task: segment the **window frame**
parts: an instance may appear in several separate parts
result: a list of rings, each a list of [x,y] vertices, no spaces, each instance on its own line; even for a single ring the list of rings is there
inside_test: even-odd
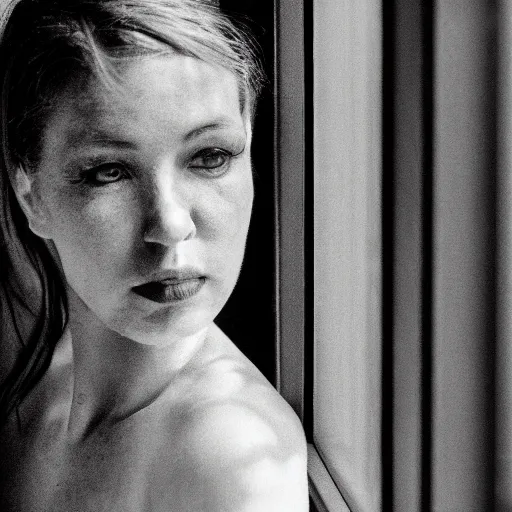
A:
[[[512,268],[510,264],[512,260],[512,200],[512,182],[510,170],[512,166],[512,147],[510,143],[510,134],[512,134],[512,53],[506,50],[512,48],[512,3],[502,0],[498,5],[498,104],[497,108],[498,122],[497,225],[497,300],[496,397],[496,467],[497,475],[495,491],[496,495],[496,510],[505,512],[512,507],[512,448],[510,440],[510,433],[512,429],[512,374],[510,370],[512,358],[512,347],[510,343],[512,336],[512,313],[511,309],[512,289]]]
[[[503,431],[512,399],[502,390],[510,378],[495,357],[495,335],[502,341],[510,330],[504,320],[509,300],[505,262],[510,227],[498,222],[499,250],[497,275],[505,277],[497,293],[492,251],[496,248],[495,131],[495,87],[485,88],[496,67],[497,42],[492,40],[495,4],[483,0],[459,1],[398,0],[381,3],[383,38],[378,51],[383,51],[382,128],[382,234],[383,238],[382,349],[382,510],[401,512],[462,509],[475,511],[496,504],[500,476],[493,449],[495,438],[503,444]],[[311,284],[310,280],[311,214],[310,168],[312,160],[311,112],[312,26],[310,22],[315,0],[276,0],[276,122],[275,126],[276,168],[276,248],[278,324],[278,388],[303,420],[310,444],[309,474],[312,500],[318,510],[335,510],[341,496],[312,441]],[[509,100],[502,90],[501,147],[500,199],[510,186],[503,176],[508,156]],[[469,219],[476,208],[484,220],[474,229]],[[502,72],[510,63],[501,56],[502,82],[509,85]],[[497,301],[500,322],[497,327],[493,308]],[[461,228],[467,239],[451,237]],[[508,213],[508,205],[501,199],[500,212]],[[500,23],[508,29],[510,13]],[[475,273],[475,267],[489,266],[483,273]],[[461,372],[460,361],[472,371]],[[455,191],[458,208],[451,208]],[[496,414],[493,406],[504,404]],[[496,373],[498,394],[495,405]]]
[[[314,2],[301,0],[277,1],[275,5],[275,161],[276,235],[277,373],[277,388],[294,409],[304,424],[308,440],[310,493],[314,506],[319,510],[340,510],[341,505],[347,510],[358,511],[354,503],[351,510],[330,475],[313,441],[312,422],[312,365],[313,347],[312,257],[313,239],[312,227],[313,201],[312,178],[314,134],[313,129],[313,37],[313,18]],[[375,9],[369,10],[367,22],[380,26],[380,18],[375,19]],[[375,158],[375,146],[367,148],[371,159]],[[380,78],[381,70],[378,66],[373,72]],[[380,39],[376,38],[379,47],[373,48],[380,55]],[[380,337],[377,331],[376,343],[380,345]],[[376,211],[380,216],[380,204]]]

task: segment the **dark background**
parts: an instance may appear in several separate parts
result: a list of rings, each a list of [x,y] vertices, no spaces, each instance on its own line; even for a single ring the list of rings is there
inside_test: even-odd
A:
[[[273,144],[274,108],[272,87],[273,77],[274,45],[273,29],[274,19],[274,0],[221,0],[220,5],[224,12],[248,26],[261,48],[261,56],[267,77],[268,83],[259,101],[253,133],[252,152],[255,192],[255,199],[245,258],[238,284],[228,302],[216,321],[220,327],[273,384],[275,384],[275,325],[276,321],[274,288],[275,284],[274,243],[275,238],[274,215],[274,159]]]

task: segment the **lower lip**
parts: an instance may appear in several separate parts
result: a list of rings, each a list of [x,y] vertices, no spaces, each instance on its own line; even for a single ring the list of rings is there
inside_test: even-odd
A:
[[[205,281],[204,277],[194,278],[177,281],[167,281],[153,282],[138,286],[132,289],[136,294],[157,303],[169,303],[183,301],[197,294],[203,286]]]

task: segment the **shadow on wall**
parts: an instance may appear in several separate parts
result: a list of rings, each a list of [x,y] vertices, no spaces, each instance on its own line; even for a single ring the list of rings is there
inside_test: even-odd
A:
[[[274,120],[272,82],[273,76],[273,30],[274,4],[273,0],[252,0],[241,2],[237,0],[221,0],[221,6],[224,11],[248,25],[261,47],[265,70],[268,80],[268,84],[260,100],[255,122],[252,148],[255,194],[252,220],[247,245],[246,255],[239,281],[230,299],[216,321],[220,327],[273,384],[275,384],[275,308],[274,285],[275,277],[274,254],[274,212],[273,127]]]

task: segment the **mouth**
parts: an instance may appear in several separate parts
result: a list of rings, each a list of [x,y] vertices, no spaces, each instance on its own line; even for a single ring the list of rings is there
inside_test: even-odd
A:
[[[183,301],[197,294],[202,288],[206,279],[205,277],[195,273],[178,273],[178,274],[153,280],[138,286],[133,287],[132,291],[138,295],[154,302],[162,304]]]

